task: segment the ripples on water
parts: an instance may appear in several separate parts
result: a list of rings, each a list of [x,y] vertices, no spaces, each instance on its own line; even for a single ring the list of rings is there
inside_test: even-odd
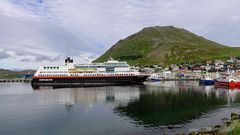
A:
[[[54,89],[50,87],[41,87],[37,90],[33,90],[29,83],[24,83],[0,84],[0,134],[9,135],[23,134],[26,135],[66,135],[109,134],[158,134],[165,133],[169,134],[182,133],[186,133],[194,129],[222,123],[222,118],[229,118],[231,112],[239,112],[240,93],[238,89],[231,90],[223,88],[214,88],[214,86],[201,86],[195,81],[168,81],[164,82],[158,82],[154,83],[148,82],[141,86],[113,86],[103,87],[81,88],[64,88]]]

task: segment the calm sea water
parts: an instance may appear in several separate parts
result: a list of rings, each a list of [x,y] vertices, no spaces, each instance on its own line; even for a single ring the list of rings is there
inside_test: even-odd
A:
[[[187,133],[192,130],[222,123],[222,119],[230,117],[231,112],[240,112],[240,90],[230,90],[222,88],[214,88],[214,86],[201,86],[195,81],[170,81],[166,82],[148,83],[142,86],[113,86],[103,87],[81,88],[68,88],[54,89],[50,87],[43,87],[38,90],[33,90],[29,83],[4,83],[0,84],[0,134],[3,135],[107,135],[105,134],[117,135],[128,134],[126,135],[164,134]]]

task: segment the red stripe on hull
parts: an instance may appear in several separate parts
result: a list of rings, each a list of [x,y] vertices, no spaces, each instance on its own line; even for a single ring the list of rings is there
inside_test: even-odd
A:
[[[129,77],[137,77],[137,75],[136,75],[134,76],[33,76],[33,78],[40,79],[53,79],[60,78],[62,79],[67,78],[65,79],[70,78],[112,78],[113,77],[118,78],[122,77],[120,78]],[[138,75],[139,76],[148,76],[146,75]]]
[[[240,82],[224,82],[216,81],[215,84],[217,85],[224,86],[235,87],[239,87],[240,86]]]

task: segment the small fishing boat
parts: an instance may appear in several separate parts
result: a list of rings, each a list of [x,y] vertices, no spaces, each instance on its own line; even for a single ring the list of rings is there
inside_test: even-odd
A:
[[[161,81],[161,77],[160,76],[156,74],[153,74],[149,76],[147,80],[152,81]]]
[[[210,76],[207,70],[206,74],[202,75],[202,78],[199,80],[200,84],[209,85],[214,85],[214,79],[210,77]]]
[[[240,80],[232,76],[226,76],[228,77],[223,77],[215,80],[215,84],[221,86],[235,87],[239,87],[240,85]]]
[[[215,79],[215,84],[218,86],[224,86],[233,88],[236,87],[240,87],[240,80],[236,75],[235,73],[234,75],[234,71],[230,71],[229,68],[227,73],[223,73],[218,77],[220,78]]]
[[[199,82],[202,84],[207,85],[214,85],[214,79],[213,79],[208,76],[203,76],[205,77],[201,78]]]

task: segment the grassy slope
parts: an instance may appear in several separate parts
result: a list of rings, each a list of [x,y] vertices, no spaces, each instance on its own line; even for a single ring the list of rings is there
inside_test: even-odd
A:
[[[30,74],[34,74],[36,72],[33,70],[29,70],[17,71],[13,71],[4,69],[0,69],[0,79],[13,79],[17,77],[17,76],[24,75],[30,73]]]
[[[118,42],[113,46],[103,55],[96,60],[96,62],[100,62],[105,61],[112,57],[112,58],[122,60],[128,61],[131,65],[147,65],[156,64],[167,65],[175,63],[188,62],[195,62],[204,60],[217,59],[225,59],[231,56],[240,56],[240,48],[236,48],[225,46],[196,35],[186,30],[177,28],[171,26],[163,27],[155,26],[157,27],[151,27],[145,28],[136,34],[132,35],[125,39]]]

